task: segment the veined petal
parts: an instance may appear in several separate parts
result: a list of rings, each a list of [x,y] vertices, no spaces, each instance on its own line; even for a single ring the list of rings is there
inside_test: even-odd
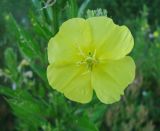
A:
[[[88,50],[89,45],[91,41],[91,38],[90,27],[86,21],[84,19],[80,18],[73,18],[63,23],[57,35],[49,41],[48,48],[48,55],[49,63],[53,63],[53,62],[57,64],[64,65],[69,63],[73,63],[78,60],[79,60],[80,56],[84,55],[85,50]]]
[[[53,88],[64,94],[65,96],[71,100],[82,103],[86,103],[90,101],[92,97],[93,90],[91,87],[91,80],[90,73],[86,72],[86,67],[84,66],[78,66],[74,65],[66,66],[56,66],[53,64],[52,64],[48,66],[47,71],[47,75],[49,83],[52,87]]]
[[[92,74],[92,85],[97,95],[97,96],[102,102],[107,104],[115,102],[119,100],[120,99],[120,95],[123,95],[123,92],[126,87],[132,82],[135,76],[135,64],[131,57],[126,56],[126,57],[123,58],[119,60],[110,60],[105,63],[97,65],[96,69],[95,67]]]
[[[130,31],[129,30],[126,26],[119,26],[113,23],[112,19],[105,17],[93,17],[88,19],[87,20],[91,27],[92,37],[93,35],[93,40],[92,42],[94,47],[97,51],[97,57],[101,59],[118,59],[122,58],[128,54],[132,49],[134,44],[134,41]]]

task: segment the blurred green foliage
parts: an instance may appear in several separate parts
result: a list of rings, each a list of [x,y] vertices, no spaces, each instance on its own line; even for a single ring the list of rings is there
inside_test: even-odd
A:
[[[15,130],[22,131],[89,131],[111,131],[160,131],[160,56],[160,17],[159,8],[160,2],[159,0],[151,1],[140,0],[128,1],[117,0],[113,1],[107,0],[61,0],[53,1],[37,0],[27,1],[23,0],[19,1],[15,0],[11,2],[8,0],[2,0],[0,3],[0,12],[2,12],[0,22],[0,34],[2,38],[0,41],[0,86],[0,127],[2,131],[11,131]],[[129,27],[135,39],[135,46],[133,51],[131,54],[136,61],[137,69],[137,75],[135,81],[128,87],[122,100],[112,105],[105,105],[99,102],[95,96],[91,103],[84,105],[72,102],[68,100],[61,94],[50,88],[46,78],[46,68],[48,63],[46,50],[48,41],[58,30],[62,22],[73,17],[85,17],[93,15],[107,15],[113,18],[114,21],[119,24],[124,24]],[[97,9],[95,12],[87,9]]]

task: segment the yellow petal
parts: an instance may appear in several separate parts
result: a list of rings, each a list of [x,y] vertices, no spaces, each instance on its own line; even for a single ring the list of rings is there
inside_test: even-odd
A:
[[[66,97],[73,101],[79,102],[81,103],[85,103],[89,102],[92,98],[92,94],[93,90],[91,87],[91,80],[90,73],[86,72],[86,67],[73,65],[65,66],[56,66],[53,64],[52,64],[48,66],[47,71],[47,75],[49,83],[52,87],[53,88],[64,94]]]
[[[92,42],[94,47],[97,51],[97,57],[99,57],[101,59],[118,59],[122,58],[126,55],[132,50],[134,43],[133,37],[132,36],[129,30],[126,26],[119,26],[113,23],[112,19],[105,17],[93,17],[88,19],[87,20],[89,24],[90,24],[93,38],[93,40]]]
[[[55,37],[51,38],[48,45],[48,55],[49,63],[53,63],[53,62],[57,64],[64,65],[69,63],[73,63],[78,60],[79,60],[79,57],[82,56],[86,49],[87,51],[88,49],[88,47],[91,41],[91,39],[90,28],[88,24],[84,19],[80,18],[73,18],[63,23],[59,31]]]
[[[126,57],[123,58],[119,60],[110,60],[105,63],[97,65],[96,68],[94,68],[91,79],[93,88],[94,89],[96,93],[98,98],[104,103],[109,104],[117,101],[120,99],[120,95],[123,95],[123,92],[126,87],[132,82],[135,76],[135,64],[131,57],[126,56]]]

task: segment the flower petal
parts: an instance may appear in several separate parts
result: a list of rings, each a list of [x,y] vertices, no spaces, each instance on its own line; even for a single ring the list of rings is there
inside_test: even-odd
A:
[[[73,65],[67,66],[56,66],[53,64],[52,64],[48,66],[47,71],[47,75],[49,83],[52,87],[53,88],[61,92],[62,94],[63,92],[65,96],[71,100],[82,103],[86,103],[90,101],[92,98],[93,89],[91,87],[91,79],[90,74],[85,72],[86,68],[85,66],[77,66]]]
[[[97,96],[102,102],[107,104],[115,102],[119,100],[120,99],[120,95],[122,95],[124,90],[133,80],[135,76],[135,64],[132,58],[127,56],[119,60],[110,60],[103,64],[100,64],[96,66],[93,71],[91,81],[92,79],[92,85],[97,95]]]
[[[53,62],[57,64],[64,65],[68,63],[72,63],[78,60],[79,60],[80,55],[84,54],[83,53],[82,50],[86,50],[89,45],[91,41],[90,27],[86,21],[87,20],[85,20],[81,18],[73,18],[63,23],[57,35],[50,40],[48,46],[48,55],[49,63],[53,63]]]
[[[88,19],[87,20],[91,26],[91,30],[93,37],[93,45],[94,47],[97,51],[97,56],[101,59],[118,59],[122,58],[126,55],[132,50],[134,43],[134,41],[130,31],[129,30],[126,26],[119,26],[113,23],[112,19],[105,17],[93,17]]]

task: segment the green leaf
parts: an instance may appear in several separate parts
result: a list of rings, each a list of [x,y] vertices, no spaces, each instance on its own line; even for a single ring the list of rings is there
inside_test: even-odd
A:
[[[8,87],[0,85],[0,94],[10,97],[14,97],[15,95],[15,91]]]
[[[30,62],[30,65],[31,67],[34,71],[41,79],[47,83],[48,83],[47,80],[46,74],[46,70],[45,69],[47,68],[42,67],[39,63],[38,65],[38,61],[37,63],[33,62]]]
[[[40,59],[44,57],[41,56],[43,56],[40,51],[40,47],[32,37],[31,34],[30,34],[27,32],[22,28],[21,27],[21,26],[17,24],[16,20],[14,19],[12,15],[10,15],[8,21],[9,19],[8,23],[9,22],[8,24],[10,24],[9,27],[13,29],[14,35],[15,36],[17,41],[18,41],[18,46],[21,52],[25,58],[29,61],[33,59],[38,58]]]
[[[32,101],[25,99],[15,98],[13,99],[9,99],[7,100],[10,105],[12,109],[14,114],[21,119],[29,124],[34,125],[40,125],[45,122],[44,118],[40,115],[42,115],[41,112],[40,108],[37,104]]]
[[[45,23],[41,24],[40,23],[35,15],[31,12],[30,14],[31,20],[33,27],[33,28],[39,36],[44,38],[44,39],[48,41],[53,35],[52,32],[48,31],[50,30],[45,26]]]
[[[58,32],[59,28],[59,12],[60,14],[58,7],[57,2],[53,5],[52,9],[52,13],[53,23],[52,21],[53,25],[53,33],[54,35]]]
[[[85,0],[81,5],[78,12],[78,16],[81,17],[83,16],[86,9],[91,0]]]
[[[69,18],[72,18],[77,17],[78,11],[77,1],[75,0],[68,0],[68,6],[69,6],[68,10]]]
[[[78,126],[79,131],[98,131],[97,127],[92,123],[86,115],[82,115],[84,116],[78,118],[76,122],[77,124],[77,128]]]
[[[19,25],[17,23],[14,18],[10,14],[8,21],[9,27],[14,31],[14,35],[18,41],[18,46],[20,50],[20,51],[25,59],[29,62],[31,67],[36,74],[37,72],[37,74],[40,78],[46,82],[47,82],[45,72],[46,72],[45,68],[44,63],[46,64],[46,55],[44,55],[44,52],[43,54],[40,48],[40,45],[34,40],[32,36]]]
[[[5,51],[4,55],[5,57],[5,63],[9,70],[14,80],[16,80],[18,74],[17,71],[18,73],[17,68],[17,56],[15,52],[14,52],[12,48],[7,48]]]
[[[12,109],[14,114],[22,120],[30,125],[41,125],[41,124],[46,122],[45,117],[46,115],[47,117],[47,113],[46,109],[48,109],[48,105],[43,101],[39,99],[35,99],[29,92],[24,89],[24,90],[21,89],[13,90],[7,87],[1,86],[0,87],[0,93],[8,97],[6,99]]]

